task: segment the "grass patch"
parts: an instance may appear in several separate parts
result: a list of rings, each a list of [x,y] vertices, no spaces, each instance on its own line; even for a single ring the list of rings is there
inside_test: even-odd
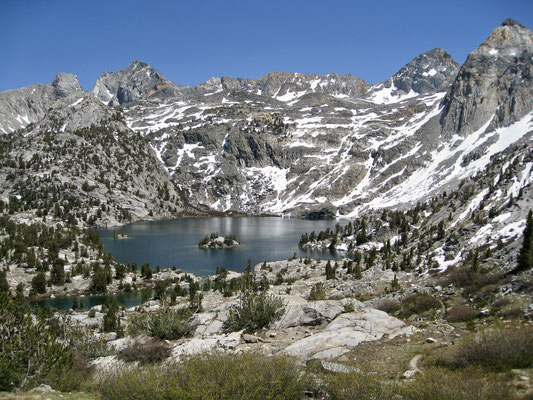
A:
[[[115,371],[103,377],[97,385],[97,389],[105,399],[111,400],[176,399],[200,400],[221,399],[301,399],[306,386],[295,361],[286,357],[266,357],[258,354],[249,353],[236,355],[212,354],[192,357],[180,363],[166,366],[156,365],[148,365],[141,367],[133,367]]]
[[[437,368],[431,368],[424,371],[424,374],[417,376],[414,382],[406,383],[402,389],[402,394],[401,398],[404,400],[448,400],[452,399],[471,400],[495,400],[510,399],[514,398],[510,385],[506,379],[500,375],[492,374],[488,374],[476,369],[463,370],[459,371],[448,371]]]

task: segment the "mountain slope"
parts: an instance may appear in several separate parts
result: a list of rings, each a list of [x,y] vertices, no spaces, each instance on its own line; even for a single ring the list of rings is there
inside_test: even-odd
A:
[[[111,106],[120,105],[127,127],[144,137],[188,206],[215,212],[268,213],[315,217],[324,216],[356,217],[367,210],[388,207],[407,207],[447,190],[454,190],[462,180],[482,171],[497,154],[512,145],[529,145],[531,138],[531,32],[516,22],[507,20],[491,34],[489,38],[471,53],[464,65],[459,67],[447,53],[440,49],[434,49],[417,57],[386,81],[372,87],[353,76],[273,73],[259,79],[214,78],[196,87],[178,87],[147,64],[136,61],[121,71],[106,73],[98,79],[92,92],[107,112],[114,116]],[[74,124],[91,126],[91,107]],[[73,129],[71,120],[63,124],[53,121],[60,131]]]
[[[308,86],[283,86],[280,82],[294,82],[300,74],[270,75],[261,82],[273,82],[270,91],[257,90],[259,81],[215,79],[202,87],[206,92],[201,96],[181,97],[179,101],[169,99],[163,103],[142,102],[124,107],[126,123],[148,139],[178,187],[188,191],[192,201],[218,211],[236,211],[301,215],[356,216],[368,209],[407,206],[454,188],[464,179],[483,169],[494,155],[513,144],[528,143],[531,129],[531,82],[524,77],[531,33],[516,23],[507,21],[496,29],[489,40],[473,51],[457,75],[458,66],[444,50],[436,49],[417,57],[386,82],[354,97],[340,96],[338,92],[311,91]],[[499,108],[502,117],[497,124],[477,116],[497,111],[493,103],[483,100],[483,96],[492,96],[496,89],[502,105],[513,104],[509,116]],[[516,57],[486,58],[488,45],[523,51],[522,61]],[[462,121],[458,136],[449,132],[455,113],[477,129],[473,131]],[[468,106],[469,102],[477,104],[472,115],[458,109]],[[473,87],[478,96],[461,92],[460,87]],[[393,96],[384,102],[379,92],[386,89]],[[302,85],[310,81],[301,75]],[[471,82],[464,81],[467,76],[473,77]],[[477,63],[480,53],[484,62]]]
[[[119,112],[113,110],[103,105],[88,93],[79,92],[59,100],[43,119],[30,130],[21,134],[5,135],[1,137],[2,165],[0,176],[0,198],[14,211],[36,211],[43,220],[49,213],[70,214],[75,222],[82,226],[95,224],[110,225],[143,219],[170,217],[183,209],[182,200],[176,192],[166,173],[158,163],[152,151],[144,140],[126,127]]]

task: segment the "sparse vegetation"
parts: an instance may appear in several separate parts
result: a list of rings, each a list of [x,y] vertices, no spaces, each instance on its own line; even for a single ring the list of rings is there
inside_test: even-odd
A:
[[[314,284],[310,291],[309,296],[306,298],[310,301],[314,301],[325,300],[326,296],[326,294],[324,286],[321,282],[317,282],[319,283]]]

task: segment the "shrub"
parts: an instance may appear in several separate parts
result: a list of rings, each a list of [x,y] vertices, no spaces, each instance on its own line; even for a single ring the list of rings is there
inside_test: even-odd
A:
[[[389,400],[398,399],[398,388],[394,386],[385,384],[377,376],[365,373],[352,372],[348,373],[325,373],[321,374],[315,383],[315,391],[324,398],[335,400],[347,399],[368,400],[380,399],[381,400]]]
[[[123,350],[118,355],[119,359],[126,361],[138,361],[142,363],[153,363],[162,361],[169,357],[171,350],[170,346],[166,342],[153,339],[143,343],[136,341],[131,345]]]
[[[452,372],[436,368],[429,368],[424,371],[424,374],[417,376],[414,382],[406,384],[403,389],[401,398],[405,400],[447,400],[451,399],[472,400],[493,400],[512,399],[510,384],[501,377],[497,376],[488,376],[481,371],[472,369]]]
[[[280,298],[268,295],[264,292],[255,293],[250,291],[245,291],[241,293],[238,304],[232,306],[228,312],[228,317],[224,324],[226,331],[238,331],[243,329],[248,332],[253,332],[267,326],[281,317],[284,312],[283,302]]]
[[[491,306],[496,309],[504,307],[511,304],[512,302],[511,300],[505,297],[501,297],[497,299],[492,302]]]
[[[507,308],[500,310],[497,314],[497,316],[506,319],[513,319],[522,317],[524,315],[523,311],[520,307],[514,306],[513,307]]]
[[[446,366],[453,368],[465,368],[471,366],[477,366],[496,371],[503,371],[515,368],[528,368],[533,366],[533,327],[517,326],[512,327],[500,328],[490,328],[472,335],[466,338],[458,345],[456,349],[442,354],[437,359],[437,363]]]
[[[464,288],[464,295],[474,294],[484,287],[491,285],[502,283],[505,279],[502,274],[485,274],[477,272],[470,268],[463,267],[461,268],[450,268],[449,272],[444,280],[445,285],[453,284],[458,287]]]
[[[326,296],[325,289],[322,283],[318,282],[312,287],[308,297],[307,299],[310,301],[314,301],[325,300]]]
[[[97,385],[97,389],[105,399],[112,400],[175,399],[202,400],[221,399],[248,400],[271,399],[301,399],[306,386],[296,362],[287,357],[267,357],[263,355],[251,353],[237,354],[219,354],[214,353],[192,357],[179,363],[165,366],[157,365],[118,369],[103,376]]]
[[[89,357],[108,355],[112,353],[105,342],[97,338],[87,329],[71,325],[68,319],[58,320],[45,310],[38,307],[32,310],[20,301],[12,299],[8,294],[0,293],[0,366],[0,391],[9,390],[15,387],[32,387],[44,382],[59,390],[69,391],[78,389],[88,377],[91,371],[88,362]]]
[[[390,299],[383,299],[377,304],[375,308],[382,311],[386,312],[390,314],[395,312],[399,310],[401,307],[400,303],[398,301]]]
[[[128,328],[130,335],[135,336],[143,333],[155,337],[162,339],[173,340],[192,334],[196,327],[191,321],[192,311],[186,308],[176,310],[166,309],[155,312],[139,314],[131,318]]]
[[[430,310],[440,308],[441,306],[439,300],[432,296],[423,292],[418,294],[414,294],[406,297],[402,300],[402,312],[401,312],[404,317],[408,317],[414,314],[420,314]]]
[[[478,317],[480,313],[477,309],[461,304],[457,304],[450,309],[447,314],[446,319],[450,322],[464,322],[472,320]]]
[[[25,305],[20,301],[13,300],[10,295],[0,291],[0,342],[0,390],[9,390],[16,386],[28,384],[32,382],[41,382],[62,369],[68,369],[72,362],[72,353],[66,344],[61,341],[57,333],[48,323],[48,316],[38,307],[35,314]]]

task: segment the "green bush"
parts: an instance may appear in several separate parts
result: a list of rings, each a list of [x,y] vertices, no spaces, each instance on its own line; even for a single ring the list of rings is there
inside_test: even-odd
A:
[[[238,331],[243,329],[248,332],[253,332],[267,326],[281,317],[284,312],[283,302],[280,298],[268,295],[264,292],[243,291],[241,294],[237,304],[229,308],[227,321],[226,319],[224,326],[227,331]]]
[[[170,346],[166,342],[153,339],[143,343],[136,341],[131,345],[121,351],[118,355],[119,359],[126,361],[138,361],[142,363],[151,363],[163,361],[170,356],[171,350]]]
[[[284,357],[267,357],[263,355],[251,353],[239,354],[215,354],[217,353],[191,357],[178,364],[135,367],[118,369],[102,377],[97,385],[97,389],[105,399],[112,400],[175,399],[200,400],[223,399],[243,400],[276,399],[302,399],[306,385],[300,374],[300,369],[292,359]]]
[[[527,326],[512,326],[514,327],[491,328],[471,335],[462,340],[454,350],[450,350],[439,355],[436,360],[437,364],[453,368],[465,368],[471,366],[478,366],[489,370],[498,371],[504,371],[516,368],[528,368],[533,366],[533,327]]]
[[[414,314],[421,314],[432,309],[436,309],[441,307],[439,300],[432,296],[428,294],[424,293],[419,293],[408,296],[403,299],[401,304],[402,308],[401,314],[405,317],[408,317]]]
[[[136,336],[140,334],[145,334],[162,339],[173,340],[178,339],[182,337],[191,335],[196,327],[191,321],[192,311],[187,308],[173,310],[168,308],[156,312],[139,314],[131,318],[128,327],[129,335]]]
[[[317,282],[311,289],[308,297],[307,300],[312,301],[314,301],[325,300],[326,296],[326,294],[324,286],[321,282]]]
[[[480,314],[479,310],[466,305],[458,304],[451,308],[447,313],[446,318],[449,322],[463,322],[470,321],[478,317]]]
[[[399,310],[401,307],[400,303],[398,301],[391,299],[382,299],[376,306],[375,308],[390,314],[395,312]]]

